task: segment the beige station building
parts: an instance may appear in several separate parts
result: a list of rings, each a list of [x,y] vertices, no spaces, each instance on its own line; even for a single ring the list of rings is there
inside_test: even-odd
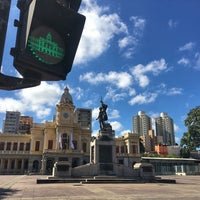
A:
[[[47,121],[44,123],[33,123],[29,134],[15,133],[5,133],[7,132],[0,133],[0,174],[20,174],[31,173],[52,174],[53,167],[55,162],[64,161],[70,163],[71,168],[87,164],[91,162],[91,152],[92,128],[92,109],[80,108],[75,109],[72,98],[67,87],[66,87],[60,99],[60,101],[56,106],[56,114],[52,122]],[[124,164],[122,165],[131,166],[140,159],[139,144],[139,135],[134,133],[127,133],[123,136],[115,139],[116,156],[115,163]]]

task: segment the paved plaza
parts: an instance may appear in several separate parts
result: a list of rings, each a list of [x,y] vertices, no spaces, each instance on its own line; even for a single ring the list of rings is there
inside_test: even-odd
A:
[[[37,184],[35,180],[42,178],[43,180],[47,176],[43,176],[11,175],[0,175],[0,199],[2,200],[6,199],[11,200],[56,200],[75,200],[79,199],[84,200],[107,200],[105,199],[114,200],[132,200],[130,199],[139,200],[153,200],[157,199],[174,200],[200,200],[200,176],[167,176],[161,178],[175,179],[177,183],[176,184],[158,183],[138,183],[116,184],[92,184],[70,183],[44,184]]]

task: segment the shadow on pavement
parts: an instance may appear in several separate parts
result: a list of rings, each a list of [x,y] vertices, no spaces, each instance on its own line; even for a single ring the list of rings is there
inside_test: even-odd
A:
[[[1,188],[0,189],[0,199],[3,199],[9,196],[10,196],[18,191],[18,190],[9,189]]]

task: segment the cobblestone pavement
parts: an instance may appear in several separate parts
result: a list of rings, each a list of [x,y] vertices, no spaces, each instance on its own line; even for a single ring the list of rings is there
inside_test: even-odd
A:
[[[167,176],[162,178],[170,179],[174,179],[178,182],[176,184],[156,183],[138,183],[116,184],[92,184],[70,183],[44,184],[37,184],[36,181],[39,178],[45,179],[47,176],[43,176],[9,175],[0,175],[0,200],[48,200],[75,200],[79,199],[84,200],[107,200],[105,199],[114,200],[132,200],[130,199],[139,200],[157,200],[155,199],[164,200],[200,200],[200,176]]]

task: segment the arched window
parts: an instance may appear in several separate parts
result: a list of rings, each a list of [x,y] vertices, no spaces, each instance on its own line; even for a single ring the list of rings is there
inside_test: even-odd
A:
[[[33,167],[32,168],[33,172],[38,172],[39,170],[39,161],[38,160],[34,160],[33,163]]]
[[[62,149],[69,149],[69,135],[68,137],[67,133],[63,133],[62,136]]]

